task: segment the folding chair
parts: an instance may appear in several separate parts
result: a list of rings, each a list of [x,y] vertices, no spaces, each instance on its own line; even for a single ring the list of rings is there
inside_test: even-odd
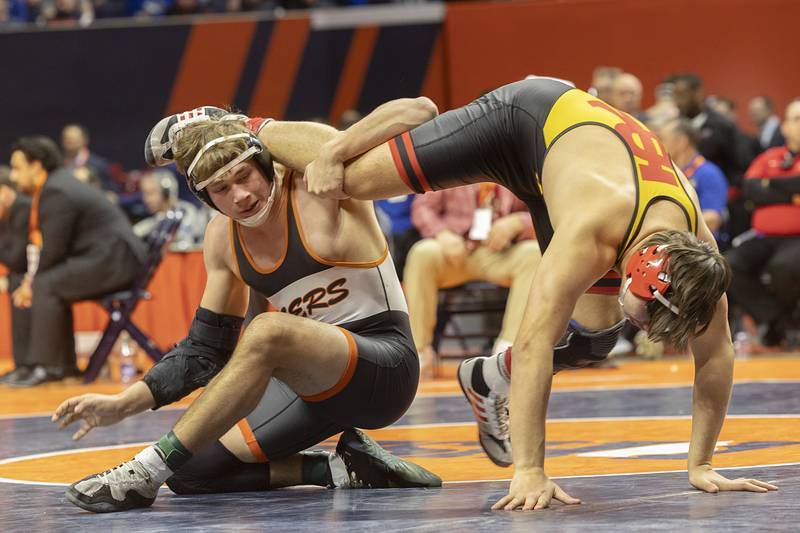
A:
[[[183,214],[180,210],[170,210],[145,239],[148,246],[148,251],[143,269],[129,289],[110,294],[97,301],[109,313],[109,321],[84,373],[84,383],[89,383],[95,380],[111,352],[122,331],[126,331],[147,354],[150,358],[157,362],[163,355],[156,345],[132,320],[132,314],[141,299],[150,299],[151,295],[146,289],[162,260],[167,246],[173,239],[180,225]]]
[[[485,339],[490,342],[500,333],[499,329],[488,328],[484,326],[475,331],[465,331],[455,318],[461,315],[469,315],[504,314],[509,289],[487,282],[471,282],[460,286],[439,291],[439,302],[437,310],[437,320],[433,335],[432,347],[439,358],[444,357],[440,352],[441,343],[446,339],[453,339],[457,341],[463,353],[458,357],[470,357],[478,355],[488,355],[484,353],[476,353],[468,344],[469,339]],[[437,366],[439,361],[434,362]]]

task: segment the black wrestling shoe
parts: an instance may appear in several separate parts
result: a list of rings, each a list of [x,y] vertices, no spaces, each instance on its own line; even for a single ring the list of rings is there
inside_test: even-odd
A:
[[[65,495],[70,502],[82,509],[96,513],[103,513],[125,511],[138,508],[148,507],[153,504],[158,493],[159,486],[154,483],[144,466],[138,460],[133,459],[103,473],[88,476],[70,486]]]
[[[358,429],[348,429],[343,432],[336,447],[336,455],[341,458],[346,467],[349,483],[345,485],[337,483],[337,487],[348,488],[400,488],[423,487],[441,487],[442,481],[440,477],[418,465],[401,459],[391,454],[379,446],[374,440]]]

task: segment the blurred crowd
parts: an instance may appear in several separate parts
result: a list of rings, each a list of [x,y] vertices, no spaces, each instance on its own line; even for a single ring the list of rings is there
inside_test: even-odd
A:
[[[82,124],[72,123],[63,126],[59,145],[40,137],[22,139],[12,150],[13,181],[6,166],[0,171],[0,260],[10,272],[0,279],[0,291],[12,295],[16,370],[0,380],[19,386],[30,386],[76,374],[74,350],[68,304],[129,283],[133,273],[117,267],[111,277],[102,269],[115,264],[142,265],[142,251],[134,239],[142,243],[171,209],[183,212],[182,224],[170,248],[177,252],[200,249],[206,225],[215,214],[196,199],[173,168],[127,171],[92,151],[90,132]],[[706,94],[702,79],[693,73],[671,74],[654,88],[654,105],[642,108],[644,89],[636,75],[611,67],[597,67],[589,92],[641,121],[658,135],[674,162],[694,185],[704,218],[735,273],[729,292],[732,329],[740,352],[797,347],[800,316],[800,98],[778,110],[768,95],[757,95],[747,102],[744,121],[738,114],[737,102],[725,95]],[[530,215],[525,205],[500,185],[483,183],[418,196],[406,195],[376,202],[377,215],[389,242],[397,271],[404,284],[414,338],[425,368],[437,357],[433,344],[440,290],[479,280],[510,289],[499,332],[484,349],[499,352],[511,344],[518,330],[529,287],[541,256]],[[103,239],[119,243],[87,259],[80,232],[96,240],[96,227],[73,228],[62,239],[43,243],[39,256],[29,253],[47,223],[55,233],[71,228],[66,205],[93,210],[98,225],[114,234]],[[654,346],[630,327],[613,352],[656,356],[670,347]],[[334,126],[344,130],[362,117],[357,110],[347,110]],[[29,278],[32,261],[38,269],[35,287]],[[90,282],[100,276],[105,276],[107,287]],[[37,323],[47,324],[50,332],[36,331]],[[37,302],[50,310],[37,312]]]
[[[178,15],[215,14],[247,12],[273,12],[285,10],[366,5],[371,4],[403,3],[407,0],[0,0],[0,25],[36,24],[42,26],[87,26],[96,20],[114,18],[129,17],[144,19]],[[419,3],[409,0],[405,3]]]

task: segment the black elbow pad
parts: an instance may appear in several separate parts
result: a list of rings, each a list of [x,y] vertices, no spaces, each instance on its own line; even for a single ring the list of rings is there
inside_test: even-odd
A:
[[[178,400],[200,387],[205,386],[226,364],[235,348],[240,334],[243,318],[218,314],[203,308],[198,308],[187,337],[179,343],[168,353],[144,376],[143,380],[149,388],[155,400],[155,409]]]

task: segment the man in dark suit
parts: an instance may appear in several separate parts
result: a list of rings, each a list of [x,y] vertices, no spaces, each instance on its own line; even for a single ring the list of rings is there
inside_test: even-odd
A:
[[[731,185],[738,186],[741,182],[742,177],[753,156],[748,147],[744,147],[737,143],[737,130],[736,125],[706,104],[703,84],[700,78],[694,74],[681,74],[674,77],[674,99],[681,116],[690,120],[694,128],[699,132],[698,149],[703,156],[721,168]]]
[[[0,261],[8,270],[7,276],[0,278],[0,293],[12,293],[20,286],[27,268],[26,254],[25,250],[27,242],[29,217],[31,206],[31,198],[18,193],[10,180],[8,167],[0,167]],[[29,356],[30,310],[11,306],[12,346],[15,369],[0,376],[0,383],[27,377],[32,367]]]
[[[15,306],[32,308],[32,319],[29,354],[35,365],[28,378],[9,381],[10,385],[29,386],[77,374],[71,307],[72,302],[99,297],[130,285],[142,267],[146,252],[145,245],[133,233],[129,223],[120,209],[109,202],[102,192],[75,179],[70,172],[63,168],[61,155],[55,143],[46,137],[22,137],[13,146],[11,152],[11,178],[22,192],[29,193],[33,197],[27,244],[28,271],[12,298]]]

